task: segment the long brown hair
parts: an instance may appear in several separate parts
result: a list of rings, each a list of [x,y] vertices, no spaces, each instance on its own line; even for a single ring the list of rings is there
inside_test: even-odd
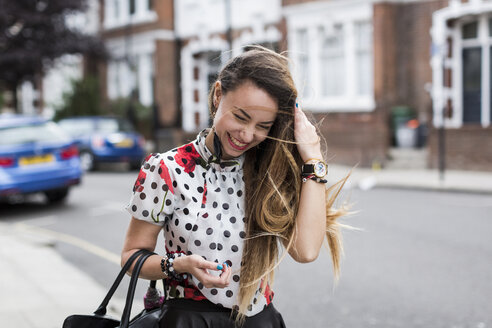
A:
[[[277,101],[278,113],[267,138],[260,144],[246,152],[244,170],[246,205],[246,237],[243,250],[239,298],[239,319],[243,318],[258,287],[261,280],[263,290],[267,284],[273,284],[274,270],[279,261],[279,238],[286,246],[287,253],[292,246],[296,235],[296,217],[298,211],[301,187],[300,168],[303,162],[298,152],[294,137],[294,112],[297,96],[297,92],[288,65],[288,59],[284,56],[260,46],[249,46],[244,53],[230,60],[219,74],[218,79],[221,83],[221,94],[233,91],[245,82],[251,82],[256,86],[264,90]],[[333,202],[340,191],[345,181],[344,179],[327,190],[327,230],[326,235],[331,254],[335,275],[338,276],[342,249],[340,225],[336,220],[343,212],[332,209]],[[209,106],[212,116],[217,110],[213,101],[215,84],[213,84],[209,96]]]

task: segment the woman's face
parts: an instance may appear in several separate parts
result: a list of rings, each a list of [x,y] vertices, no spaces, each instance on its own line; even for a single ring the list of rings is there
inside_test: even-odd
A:
[[[214,120],[215,131],[220,139],[223,148],[222,158],[227,159],[237,157],[262,142],[267,136],[275,120],[277,114],[278,108],[276,100],[269,95],[266,91],[257,87],[251,82],[245,82],[236,89],[225,94],[221,94],[220,82],[216,82],[215,93],[214,99],[216,104],[217,110]]]

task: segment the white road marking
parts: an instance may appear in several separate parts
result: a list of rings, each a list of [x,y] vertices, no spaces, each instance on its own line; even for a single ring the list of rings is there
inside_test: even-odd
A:
[[[24,223],[18,223],[14,226],[20,230],[38,233],[56,240],[64,242],[70,244],[95,255],[119,266],[120,264],[120,255],[111,252],[101,247],[91,243],[87,241],[77,237],[43,228],[36,226],[28,225]]]

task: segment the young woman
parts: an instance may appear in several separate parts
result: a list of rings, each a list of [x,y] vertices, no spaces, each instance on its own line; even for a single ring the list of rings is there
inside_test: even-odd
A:
[[[341,213],[330,208],[343,183],[340,183],[331,197],[325,185],[326,165],[323,160],[318,132],[296,103],[297,93],[285,57],[256,45],[234,58],[222,69],[209,95],[209,105],[213,119],[213,127],[201,132],[193,142],[161,154],[152,154],[147,157],[135,184],[132,197],[127,209],[132,216],[122,254],[122,263],[137,249],[155,250],[159,232],[164,230],[166,256],[152,255],[142,268],[142,277],[149,279],[167,278],[169,297],[163,308],[162,327],[234,327],[235,323],[241,323],[245,327],[285,327],[282,318],[272,305],[273,292],[271,288],[274,270],[279,261],[280,241],[289,255],[302,264],[317,259],[324,237],[328,239],[335,271],[338,272],[341,247],[339,225],[335,220]],[[163,251],[162,244],[156,250]]]

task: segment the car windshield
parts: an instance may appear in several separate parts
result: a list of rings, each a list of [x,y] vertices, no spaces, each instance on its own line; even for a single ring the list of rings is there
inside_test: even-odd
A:
[[[83,119],[78,119],[72,120],[68,119],[66,120],[61,120],[58,124],[68,133],[73,137],[77,137],[91,134],[95,130],[95,125],[93,120]]]
[[[0,145],[15,145],[40,142],[66,142],[70,140],[68,136],[53,122],[46,122],[46,123],[31,125],[26,125],[3,128],[0,129]]]
[[[122,132],[133,132],[134,130],[130,123],[127,121],[122,119],[104,118],[105,119],[100,119],[98,122],[97,131],[105,133]]]

